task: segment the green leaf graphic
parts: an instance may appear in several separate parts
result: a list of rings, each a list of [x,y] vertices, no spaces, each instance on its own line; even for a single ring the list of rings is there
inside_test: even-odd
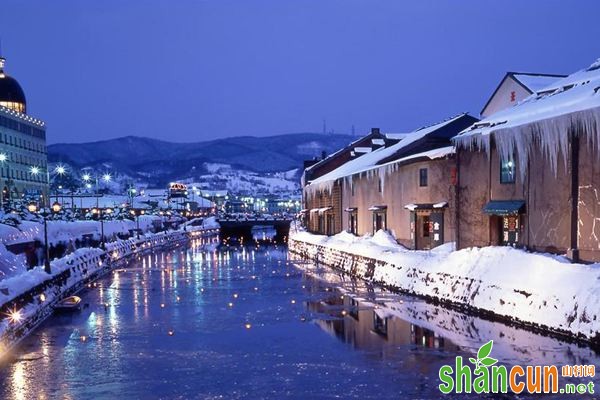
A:
[[[477,364],[477,360],[474,358],[469,358],[469,361],[474,364]]]
[[[481,360],[481,364],[482,364],[487,367],[491,366],[497,363],[498,361],[498,360],[491,357],[487,357]]]
[[[487,357],[491,352],[493,344],[493,340],[490,340],[490,341],[480,347],[477,354],[478,359],[483,359]]]

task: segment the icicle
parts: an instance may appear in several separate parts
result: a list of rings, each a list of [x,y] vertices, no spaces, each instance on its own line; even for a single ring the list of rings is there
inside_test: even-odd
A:
[[[600,152],[600,107],[568,114],[515,127],[491,129],[475,133],[469,133],[459,136],[454,139],[456,145],[470,151],[478,151],[485,150],[489,158],[490,152],[490,143],[492,135],[500,157],[506,160],[510,160],[516,155],[521,179],[525,179],[529,158],[533,151],[538,151],[548,159],[551,170],[556,177],[560,157],[566,169],[568,165],[569,143],[569,136],[571,132],[576,135],[584,134],[589,144],[594,145]]]

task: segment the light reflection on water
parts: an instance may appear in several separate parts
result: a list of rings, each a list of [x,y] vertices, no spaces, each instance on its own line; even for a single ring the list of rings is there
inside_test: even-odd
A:
[[[311,264],[298,262],[298,268],[290,262],[285,248],[263,247],[218,250],[198,240],[190,249],[146,255],[100,280],[97,287],[80,293],[86,306],[80,313],[54,316],[23,343],[14,360],[0,369],[0,399],[52,398],[95,399],[132,398],[299,398],[437,398],[437,372],[440,365],[452,362],[457,354],[467,354],[489,339],[495,339],[494,356],[508,363],[527,362],[596,362],[598,357],[588,349],[437,307],[414,298],[397,295]]]

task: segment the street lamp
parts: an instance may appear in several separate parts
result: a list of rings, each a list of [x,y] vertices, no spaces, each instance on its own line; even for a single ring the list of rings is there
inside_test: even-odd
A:
[[[143,212],[144,211],[135,212],[137,211],[133,209],[129,212],[135,217],[136,223],[136,235],[138,240],[140,237],[140,232],[139,217]]]
[[[9,203],[10,201],[10,178],[9,174],[8,165],[7,166],[6,181],[6,185],[8,188],[8,197],[7,199]],[[3,169],[5,164],[8,160],[8,156],[4,153],[0,153],[0,164]],[[0,206],[3,207],[4,203],[3,194],[4,196],[4,188],[0,188]]]
[[[93,208],[92,213],[97,214],[98,212],[101,225],[101,245],[102,249],[105,249],[105,245],[104,224],[104,214],[111,214],[113,210],[110,208],[101,209],[103,208],[97,208],[99,209],[94,209]]]
[[[43,207],[40,214],[42,215],[44,222],[44,239],[45,255],[44,268],[45,272],[49,274],[51,273],[50,260],[50,256],[48,240],[48,236],[47,223],[48,217],[51,213],[55,214],[60,212],[62,207],[60,203],[56,202],[52,204],[50,211]],[[34,202],[30,202],[27,207],[28,211],[34,213],[38,211],[38,205]]]

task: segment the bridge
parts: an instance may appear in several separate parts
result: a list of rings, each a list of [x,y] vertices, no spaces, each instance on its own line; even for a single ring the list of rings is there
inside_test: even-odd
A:
[[[223,217],[217,218],[217,221],[220,225],[220,234],[222,238],[232,237],[236,237],[243,240],[246,244],[253,241],[252,229],[255,227],[272,227],[275,229],[276,233],[274,240],[277,242],[281,242],[289,236],[290,226],[293,218],[288,217],[253,217],[250,216],[246,217]]]

